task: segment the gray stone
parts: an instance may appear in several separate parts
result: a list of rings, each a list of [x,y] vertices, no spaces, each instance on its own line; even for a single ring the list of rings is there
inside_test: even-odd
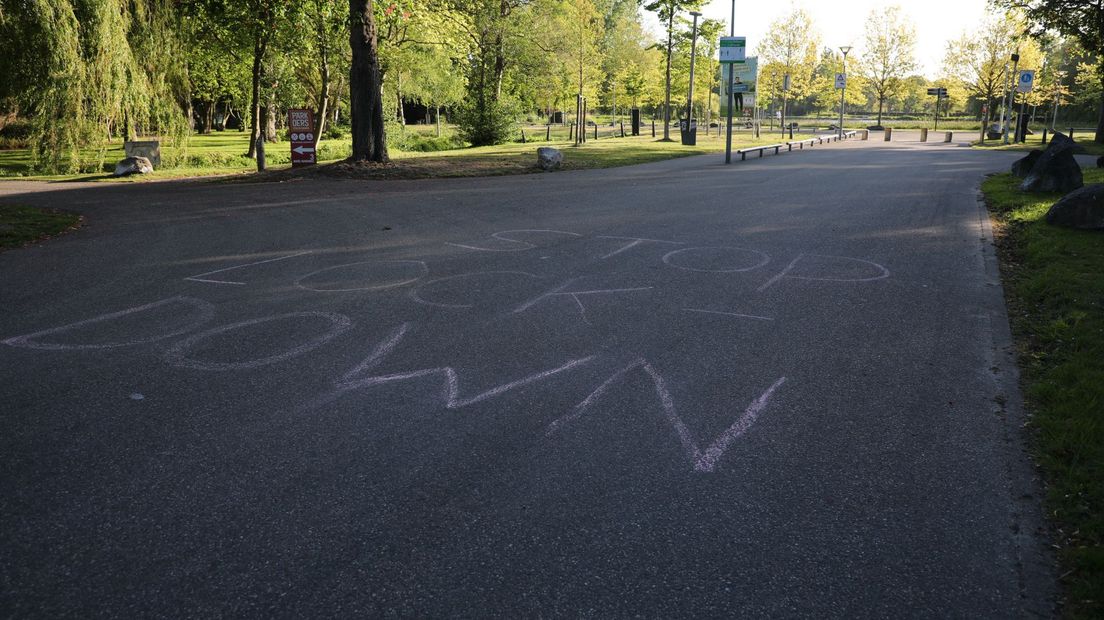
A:
[[[1039,157],[1021,185],[1021,190],[1027,192],[1056,192],[1067,193],[1083,186],[1083,178],[1081,169],[1074,157],[1074,141],[1060,132],[1056,132],[1046,150]]]
[[[538,165],[542,170],[549,171],[559,168],[562,164],[563,156],[560,150],[550,147],[538,147],[537,152]]]
[[[1031,171],[1039,157],[1043,154],[1043,151],[1038,149],[1032,149],[1027,156],[1017,160],[1012,164],[1011,173],[1015,176],[1021,178],[1026,178]]]
[[[116,178],[136,173],[143,174],[153,172],[154,168],[149,159],[142,157],[127,157],[117,163],[113,174]]]
[[[1104,184],[1095,184],[1080,188],[1066,195],[1050,208],[1045,217],[1046,221],[1052,225],[1091,230],[1104,230]]]
[[[159,140],[148,140],[146,141],[128,141],[124,143],[124,152],[127,157],[144,157],[149,160],[152,165],[156,167],[161,167]]]

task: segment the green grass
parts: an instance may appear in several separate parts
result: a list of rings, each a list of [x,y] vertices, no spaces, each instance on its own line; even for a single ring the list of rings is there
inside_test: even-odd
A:
[[[1047,484],[1047,510],[1057,529],[1065,595],[1065,616],[1072,618],[1104,618],[1104,232],[1081,231],[1050,226],[1042,218],[1060,195],[1025,195],[1018,190],[1019,180],[1007,173],[986,179],[982,187],[997,224],[1006,296],[1018,348],[1033,432],[1033,448]],[[1085,183],[1104,183],[1104,169],[1085,170]]]
[[[673,142],[659,142],[651,137],[650,121],[638,137],[618,138],[620,127],[598,126],[599,138],[594,140],[594,126],[587,127],[587,144],[577,147],[567,141],[568,127],[552,126],[551,141],[546,142],[547,128],[543,125],[524,126],[527,143],[512,142],[499,146],[426,151],[389,149],[393,164],[390,175],[381,170],[379,176],[435,177],[440,176],[472,176],[513,174],[533,171],[536,147],[545,145],[565,149],[565,169],[574,169],[619,166],[714,152],[724,149],[723,137],[714,128],[707,137],[703,126],[699,129],[697,147],[683,147],[678,141],[678,129],[672,129]],[[183,166],[157,169],[154,173],[114,179],[110,174],[113,164],[124,156],[121,143],[113,144],[106,154],[104,170],[91,173],[60,175],[39,175],[32,172],[30,151],[26,149],[0,150],[0,178],[16,178],[28,180],[132,182],[200,176],[245,174],[255,171],[255,162],[243,156],[248,146],[248,134],[234,131],[193,136],[180,154],[164,148],[162,156],[166,161],[176,154],[184,157]],[[414,125],[404,129],[411,139],[400,140],[417,148],[437,148],[448,146],[453,129],[447,128],[443,138],[436,138],[434,125]],[[323,163],[344,160],[351,152],[351,144],[348,138],[337,140],[322,140],[318,159]],[[281,171],[288,167],[290,146],[287,141],[267,145],[266,158],[270,170]],[[735,136],[733,148],[780,140],[779,134],[764,133],[758,141],[745,129]],[[661,136],[662,128],[657,126],[657,135]]]
[[[23,246],[30,243],[46,239],[76,228],[82,219],[77,214],[54,210],[12,205],[0,205],[0,251]]]
[[[973,148],[982,148],[992,150],[1025,151],[1036,149],[1045,149],[1046,144],[1042,142],[1041,130],[1033,136],[1028,136],[1026,143],[1005,145],[999,140],[988,140],[983,144],[977,141],[972,143]],[[1084,148],[1087,154],[1097,156],[1104,155],[1104,144],[1093,142],[1092,134],[1086,133],[1081,135],[1075,134],[1075,142]],[[1053,135],[1048,132],[1048,140]]]
[[[603,168],[652,162],[681,157],[723,152],[725,139],[717,135],[705,136],[699,133],[697,146],[682,146],[679,141],[666,142],[651,138],[650,132],[645,136],[591,139],[578,147],[566,142],[531,142],[423,153],[407,152],[393,152],[389,164],[340,164],[311,171],[301,171],[300,175],[318,173],[357,178],[419,178],[489,176],[540,172],[536,165],[536,149],[541,146],[550,146],[561,149],[564,155],[563,170]],[[733,149],[755,144],[778,142],[778,136],[765,136],[757,140],[749,134],[734,137]]]

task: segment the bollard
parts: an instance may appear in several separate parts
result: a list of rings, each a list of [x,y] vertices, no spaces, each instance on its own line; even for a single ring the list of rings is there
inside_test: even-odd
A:
[[[550,141],[550,123],[546,128],[546,142],[549,141]]]
[[[869,137],[869,130],[862,130],[862,135],[861,140],[863,141],[867,141]]]
[[[655,121],[653,118],[651,125],[651,129],[652,137],[655,138],[656,136]]]
[[[927,142],[928,132],[927,128],[921,128],[920,131],[920,142]]]
[[[886,127],[884,131],[884,141],[891,141],[892,132],[892,128],[890,127]]]
[[[951,143],[953,139],[953,132],[949,131],[947,131],[946,133],[945,131],[944,143]]]
[[[1042,138],[1041,142],[1042,144],[1046,144],[1047,140],[1047,133],[1048,129],[1044,128],[1042,134]]]
[[[594,129],[594,139],[597,140],[598,138],[598,127],[596,122]]]

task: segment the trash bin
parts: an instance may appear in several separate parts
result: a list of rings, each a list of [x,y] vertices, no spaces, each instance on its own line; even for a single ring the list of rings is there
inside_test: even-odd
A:
[[[696,120],[689,120],[684,119],[680,121],[681,145],[692,146],[696,146],[696,136],[697,124]]]
[[[631,108],[631,135],[636,136],[640,136],[641,124],[641,116],[639,108]]]

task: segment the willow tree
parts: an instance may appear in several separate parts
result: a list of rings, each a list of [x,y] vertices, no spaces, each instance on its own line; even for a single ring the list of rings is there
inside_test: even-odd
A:
[[[175,15],[170,0],[28,0],[20,3],[19,11],[3,11],[3,33],[10,44],[3,50],[8,64],[19,68],[15,76],[27,83],[18,96],[21,112],[33,120],[32,154],[36,168],[53,173],[100,168],[111,138],[129,139],[140,133],[156,132],[171,142],[183,137],[185,123],[180,105],[182,80],[173,22]],[[81,153],[93,152],[97,156],[86,160]]]

